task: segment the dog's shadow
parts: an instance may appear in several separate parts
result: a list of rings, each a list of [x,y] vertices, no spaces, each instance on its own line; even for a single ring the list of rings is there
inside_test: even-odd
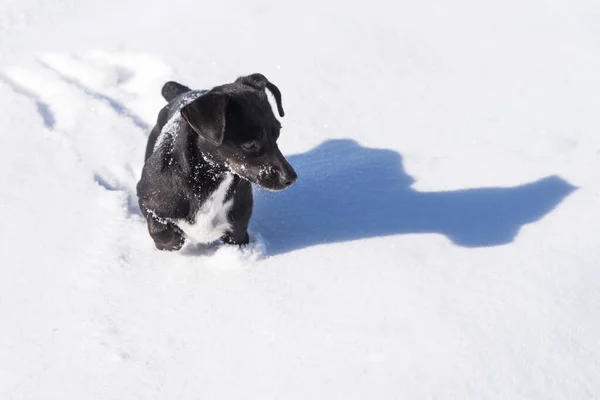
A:
[[[439,233],[445,235],[455,244],[466,247],[481,247],[507,244],[513,241],[522,226],[540,219],[554,208],[567,196],[575,190],[574,186],[557,176],[551,176],[523,185],[506,188],[482,188],[441,192],[418,192],[410,187],[414,181],[404,170],[401,155],[395,151],[362,147],[353,140],[327,140],[308,152],[287,157],[299,174],[298,182],[290,189],[276,193],[257,191],[251,230],[259,232],[267,242],[267,254],[275,255],[315,245],[381,236],[414,233]]]

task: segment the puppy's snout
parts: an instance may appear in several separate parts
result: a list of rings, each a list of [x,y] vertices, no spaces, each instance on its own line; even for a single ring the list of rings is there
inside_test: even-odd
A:
[[[287,188],[295,183],[298,177],[297,174],[291,165],[287,161],[282,155],[280,162],[281,162],[279,178],[281,184],[283,188]]]
[[[277,147],[275,147],[273,156],[269,162],[264,164],[261,166],[257,177],[255,183],[266,189],[277,191],[285,189],[293,185],[296,181],[298,177],[297,173],[281,153]]]
[[[295,183],[298,177],[295,171],[290,167],[289,171],[285,172],[280,176],[280,180],[283,186],[287,188]]]

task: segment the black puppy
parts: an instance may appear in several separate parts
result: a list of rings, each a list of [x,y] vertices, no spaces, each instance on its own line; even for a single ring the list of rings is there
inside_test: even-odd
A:
[[[281,153],[276,143],[282,126],[272,112],[265,89],[269,90],[275,98],[280,117],[284,115],[279,89],[259,73],[239,78],[233,83],[215,87],[209,91],[196,91],[175,82],[166,82],[161,93],[168,103],[159,113],[157,122],[149,137],[142,176],[137,185],[137,192],[140,208],[147,221],[149,233],[158,249],[173,251],[181,248],[186,239],[206,243],[220,239],[227,243],[243,245],[249,242],[247,228],[252,212],[253,200],[251,182],[269,190],[282,190],[292,185],[297,179],[297,174]]]

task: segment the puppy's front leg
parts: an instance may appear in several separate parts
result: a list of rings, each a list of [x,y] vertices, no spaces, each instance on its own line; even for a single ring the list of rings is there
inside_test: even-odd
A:
[[[155,245],[159,250],[174,251],[180,250],[186,240],[181,230],[173,224],[160,222],[151,216],[147,216],[147,220],[149,233],[155,242]]]

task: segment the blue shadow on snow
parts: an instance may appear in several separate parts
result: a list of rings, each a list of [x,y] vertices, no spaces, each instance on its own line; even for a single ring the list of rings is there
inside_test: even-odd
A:
[[[362,147],[353,140],[327,140],[308,152],[287,157],[299,174],[298,182],[290,189],[276,193],[257,191],[256,195],[252,229],[259,232],[267,243],[267,253],[272,256],[315,245],[389,235],[421,233],[437,233],[445,235],[455,244],[466,247],[480,247],[502,245],[512,242],[523,225],[537,221],[552,210],[567,196],[575,190],[574,186],[557,176],[551,176],[523,185],[505,188],[482,188],[440,192],[419,192],[411,188],[414,181],[404,170],[401,155],[395,151]]]

